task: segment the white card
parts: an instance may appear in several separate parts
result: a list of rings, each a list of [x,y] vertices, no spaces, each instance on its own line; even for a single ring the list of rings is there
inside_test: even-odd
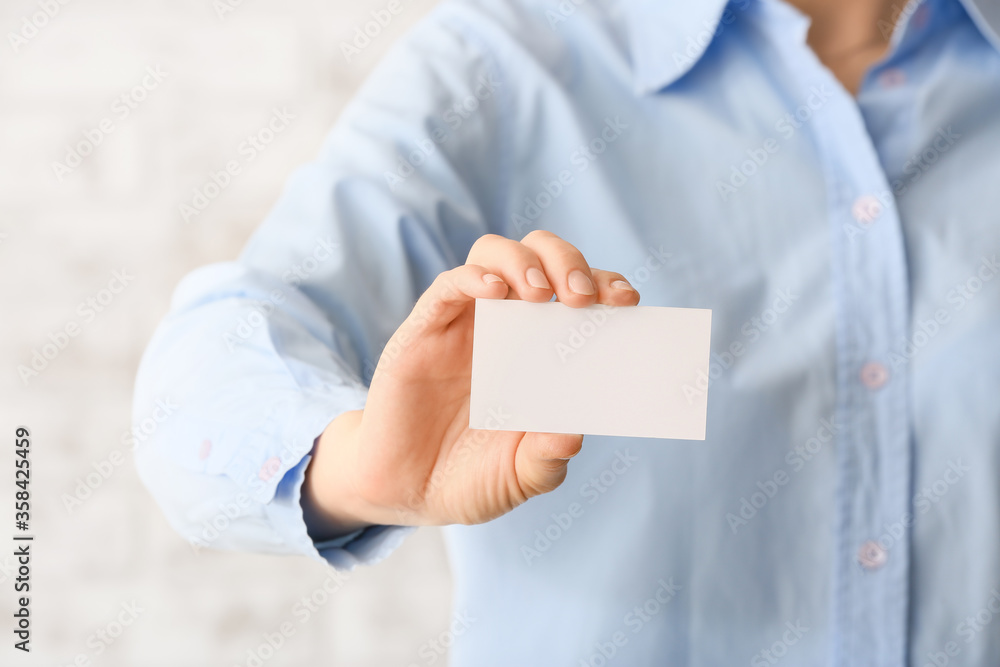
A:
[[[470,428],[498,430],[705,440],[710,342],[711,310],[637,306],[617,308],[599,305],[576,310],[558,302],[532,303],[522,301],[480,299],[476,302],[471,393]]]

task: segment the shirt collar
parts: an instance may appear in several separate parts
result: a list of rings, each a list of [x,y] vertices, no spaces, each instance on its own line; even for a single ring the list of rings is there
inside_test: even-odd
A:
[[[962,4],[976,26],[983,35],[996,49],[1000,52],[1000,0],[960,0]]]
[[[682,77],[704,54],[709,44],[735,20],[735,14],[757,0],[742,0],[731,4],[726,0],[624,0],[623,6],[630,43],[636,93],[642,95],[658,91]],[[1000,50],[1000,0],[959,0],[979,30],[994,47]]]
[[[686,73],[701,57],[722,23],[722,16],[727,0],[694,0],[680,1],[658,0],[625,0],[624,5],[626,23],[629,34],[636,92],[640,94],[652,93],[668,85]]]

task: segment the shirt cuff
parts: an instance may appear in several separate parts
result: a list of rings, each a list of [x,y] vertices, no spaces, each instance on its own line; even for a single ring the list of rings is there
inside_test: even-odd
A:
[[[398,548],[415,527],[379,525],[367,527],[337,538],[314,543],[309,536],[301,504],[301,492],[311,455],[306,455],[298,464],[288,470],[277,486],[273,499],[265,505],[265,511],[272,526],[284,542],[296,552],[327,563],[339,570],[351,570],[360,565],[372,565],[382,560]]]

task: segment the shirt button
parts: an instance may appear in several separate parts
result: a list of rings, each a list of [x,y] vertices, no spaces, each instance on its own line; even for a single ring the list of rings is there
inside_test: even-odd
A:
[[[871,223],[882,213],[882,206],[878,199],[872,195],[864,195],[856,200],[852,207],[852,213],[854,217],[858,222],[866,225]]]
[[[876,362],[869,362],[863,366],[860,372],[860,378],[863,384],[868,388],[872,390],[880,389],[889,379],[889,372],[883,364]]]
[[[887,561],[888,553],[881,545],[874,541],[867,541],[860,548],[858,554],[858,561],[863,568],[872,571],[881,568]]]
[[[878,81],[881,86],[885,88],[894,88],[903,85],[906,81],[906,74],[901,68],[889,68],[881,72],[878,77]]]

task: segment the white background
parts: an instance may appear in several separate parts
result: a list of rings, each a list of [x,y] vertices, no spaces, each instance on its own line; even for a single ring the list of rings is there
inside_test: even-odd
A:
[[[22,422],[33,429],[34,652],[26,659],[11,648],[10,620],[15,598],[9,574],[0,574],[0,665],[69,665],[80,653],[95,656],[86,639],[115,618],[122,603],[135,600],[144,612],[92,665],[132,666],[246,665],[247,651],[290,616],[294,600],[313,591],[328,573],[310,560],[212,552],[198,555],[170,529],[140,482],[120,437],[129,427],[131,390],[138,360],[180,277],[199,265],[233,258],[276,200],[290,171],[312,158],[342,107],[394,40],[433,6],[435,0],[404,0],[402,13],[350,64],[338,47],[386,1],[246,0],[221,19],[210,0],[71,0],[15,53],[7,35],[40,10],[36,0],[4,0],[0,8],[0,312],[0,479],[0,565],[10,572],[13,528],[13,431]],[[356,572],[350,581],[265,665],[425,665],[418,648],[448,626],[451,585],[438,531],[424,529],[379,567]],[[192,224],[185,224],[177,207],[231,158],[247,135],[264,127],[274,106],[298,116]],[[81,322],[76,305],[99,292],[120,268],[136,278],[26,387],[15,370],[70,320]],[[59,499],[115,449],[125,450],[125,462],[71,515]],[[79,167],[59,182],[51,165],[106,116],[117,126]],[[147,66],[158,66],[169,75],[124,121],[111,112],[112,102],[140,82]]]

